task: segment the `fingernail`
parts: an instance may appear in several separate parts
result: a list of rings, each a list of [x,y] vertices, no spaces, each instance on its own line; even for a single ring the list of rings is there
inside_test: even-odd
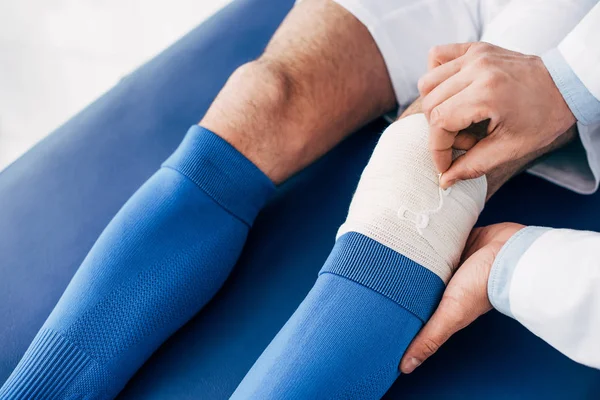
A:
[[[444,179],[443,178],[444,174],[442,173],[441,172],[438,176],[438,181],[441,188],[442,186],[442,189],[447,189],[452,186],[457,182],[458,182],[458,179],[454,179],[444,182],[443,183]]]
[[[412,373],[417,367],[421,365],[421,361],[413,357],[410,357],[405,363],[404,367],[402,371],[403,373],[408,374]]]
[[[446,188],[447,188],[451,187],[457,183],[458,181],[459,183],[459,179],[455,179],[453,180],[452,180],[448,182],[447,181]]]

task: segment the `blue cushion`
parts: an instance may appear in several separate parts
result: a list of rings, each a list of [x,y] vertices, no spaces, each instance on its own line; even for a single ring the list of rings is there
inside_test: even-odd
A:
[[[239,65],[258,56],[292,4],[292,0],[237,0],[120,83],[0,174],[0,383],[6,379],[44,321],[97,236],[129,196],[145,181],[175,148],[191,124],[199,120],[231,72]],[[384,124],[378,120],[351,137],[319,161],[281,186],[275,199],[260,214],[240,260],[229,280],[210,304],[172,338],[145,364],[119,397],[123,399],[227,399],[243,376],[310,289],[334,242],[335,231],[344,218],[354,187]],[[489,399],[522,398],[559,399],[588,399],[600,392],[600,372],[573,363],[509,318],[493,311],[451,339],[440,352],[410,376],[402,376],[384,398]],[[600,230],[600,195],[579,196],[530,176],[520,176],[508,184],[492,199],[481,218],[481,223],[509,221],[552,226]]]

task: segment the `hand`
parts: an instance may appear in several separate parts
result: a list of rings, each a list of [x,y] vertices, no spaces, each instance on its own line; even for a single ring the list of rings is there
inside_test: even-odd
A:
[[[540,58],[511,51],[485,43],[466,43],[438,46],[431,49],[429,57],[429,70],[419,81],[419,90],[423,99],[423,110],[430,124],[430,147],[435,165],[443,174],[440,181],[441,188],[447,188],[457,181],[479,177],[501,164],[521,158],[550,144],[577,121],[573,115]],[[481,138],[462,131],[471,125],[488,119],[487,136]],[[452,148],[467,150],[466,154],[452,162]]]
[[[410,373],[423,362],[432,355],[456,332],[472,323],[476,319],[492,308],[487,293],[487,287],[490,271],[496,256],[506,241],[525,226],[515,223],[502,223],[480,228],[475,228],[469,237],[463,256],[464,261],[450,281],[445,291],[438,307],[430,319],[410,344],[401,361],[400,366],[401,372],[406,374]]]

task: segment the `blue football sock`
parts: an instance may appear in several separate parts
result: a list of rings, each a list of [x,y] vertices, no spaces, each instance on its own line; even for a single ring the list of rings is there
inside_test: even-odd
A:
[[[151,178],[138,190],[113,219],[99,238],[70,283],[65,292],[20,362],[0,391],[0,399],[109,399],[115,397],[129,379],[158,346],[206,304],[224,282],[242,250],[249,229],[258,213],[275,189],[271,181],[247,159],[217,135],[199,126],[193,126],[177,150]]]
[[[232,399],[257,399],[263,400],[286,399],[359,399],[364,400],[381,398],[399,375],[399,362],[408,345],[434,311],[444,290],[443,281],[434,273],[387,247],[359,233],[349,231],[338,239],[314,286],[299,307],[253,366],[233,395]]]

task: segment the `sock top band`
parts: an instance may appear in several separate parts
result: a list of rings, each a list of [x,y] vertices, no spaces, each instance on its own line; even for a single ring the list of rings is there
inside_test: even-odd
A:
[[[397,252],[362,234],[355,232],[349,232],[338,238],[333,249],[319,274],[330,273],[342,276],[369,288],[387,297],[409,311],[425,323],[436,309],[445,288],[444,282],[435,273]]]
[[[227,142],[211,131],[195,124],[188,131],[184,139],[175,152],[163,163],[163,167],[173,168],[191,180],[224,208],[249,226],[251,226],[257,214],[275,191],[275,186],[267,176],[242,154]]]

